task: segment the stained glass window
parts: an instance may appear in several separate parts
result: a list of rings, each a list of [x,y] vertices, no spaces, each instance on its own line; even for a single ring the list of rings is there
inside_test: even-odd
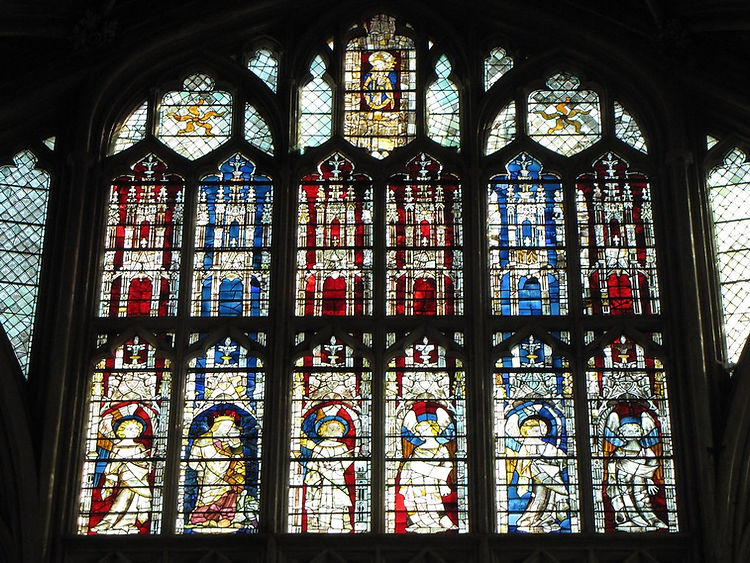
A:
[[[708,150],[712,149],[715,145],[719,143],[719,139],[716,138],[711,135],[706,135],[706,146],[707,150]]]
[[[678,531],[676,508],[672,440],[665,369],[659,359],[627,336],[604,338],[601,343],[602,347],[588,362],[587,381],[591,437],[595,527],[597,532]],[[651,337],[659,341],[661,335],[655,334]],[[587,339],[592,341],[595,335],[589,333]]]
[[[497,47],[492,50],[484,62],[484,87],[485,91],[489,90],[497,81],[513,67],[513,61],[503,48]]]
[[[724,332],[726,340],[728,362],[737,363],[750,330],[750,248],[747,242],[750,231],[750,164],[746,160],[746,155],[738,149],[733,149],[726,156],[722,164],[712,169],[708,175],[709,196],[712,207],[724,320]]]
[[[253,146],[270,155],[274,153],[273,139],[269,127],[263,118],[258,112],[254,106],[245,103],[245,139]]]
[[[580,90],[580,80],[574,75],[563,73],[551,76],[547,81],[547,89],[534,91],[529,95],[527,123],[529,136],[544,147],[566,156],[571,156],[589,147],[601,138],[601,121],[598,95],[594,90]]]
[[[85,456],[78,525],[80,534],[158,534],[162,527],[162,505],[171,384],[171,361],[158,351],[151,337],[133,336],[117,346],[99,362],[93,372],[90,388],[87,432],[85,436]],[[104,345],[107,339],[100,337],[99,344]]]
[[[333,96],[331,87],[323,77],[326,71],[326,64],[320,56],[316,56],[310,66],[310,74],[312,78],[300,89],[299,143],[300,149],[317,146],[325,142],[331,137],[332,129],[332,118]]]
[[[184,184],[181,178],[168,172],[166,164],[151,154],[132,166],[133,174],[119,177],[112,183],[108,208],[103,270],[101,275],[100,316],[171,316],[176,315],[183,211]]]
[[[506,165],[507,173],[491,178],[488,191],[488,238],[490,257],[490,288],[493,313],[503,315],[559,315],[568,313],[566,271],[565,238],[563,211],[563,191],[559,177],[543,170],[542,163],[526,153],[521,153]]]
[[[333,335],[298,359],[293,377],[291,428],[292,456],[290,462],[288,532],[340,533],[370,532],[371,488],[371,412],[372,408],[370,363],[342,338]],[[371,335],[360,335],[364,346],[371,346]]]
[[[544,340],[532,335],[509,342],[495,366],[494,381],[494,415],[498,524],[498,532],[549,533],[579,532],[575,420],[573,379],[568,360]],[[510,341],[511,333],[495,335],[505,341]],[[555,335],[567,342],[570,335],[563,333]]]
[[[186,158],[193,160],[205,155],[222,145],[230,138],[232,127],[232,96],[228,92],[217,90],[213,79],[206,74],[194,74],[185,79],[182,90],[167,92],[162,98],[159,108],[157,138],[167,146]]]
[[[298,316],[318,316],[369,315],[372,311],[372,258],[373,200],[371,178],[354,172],[353,164],[337,152],[318,165],[318,173],[303,177],[299,190],[297,242],[297,287],[296,306]]]
[[[447,353],[446,347],[431,338],[424,337],[407,346],[390,360],[386,374],[386,462],[386,531],[393,533],[455,533],[468,531],[468,505],[465,386],[465,375],[461,361]],[[394,344],[397,334],[390,333],[389,344]],[[456,334],[458,342],[462,344],[462,335]]]
[[[48,192],[50,184],[49,173],[35,168],[38,159],[31,151],[23,151],[15,155],[12,165],[0,166],[0,323],[9,339],[24,376],[28,376],[28,372],[37,302],[47,213]]]
[[[50,150],[53,151],[55,150],[56,141],[56,137],[52,136],[42,141],[45,146]]]
[[[271,231],[273,197],[271,181],[268,177],[256,174],[255,165],[239,153],[220,164],[218,174],[203,177],[200,187],[196,225],[193,288],[193,316],[261,316],[268,315]]]
[[[641,173],[629,171],[629,163],[611,151],[593,163],[593,172],[580,175],[577,179],[577,202],[584,310],[585,314],[636,315],[658,314],[660,310],[656,263],[656,252],[652,221],[650,186],[647,177]]]
[[[406,174],[395,176],[389,180],[386,205],[387,225],[387,254],[388,280],[386,300],[388,315],[443,315],[462,314],[463,308],[462,198],[460,185],[456,177],[442,172],[442,163],[423,153],[408,161]]]
[[[273,92],[277,92],[278,72],[279,62],[277,56],[271,50],[265,49],[257,49],[248,60],[248,69],[261,79]]]
[[[491,126],[487,142],[485,153],[487,155],[491,154],[499,150],[514,140],[516,136],[516,109],[515,102],[511,101],[498,113]]]
[[[615,101],[614,106],[615,135],[621,140],[632,147],[644,153],[647,153],[647,146],[640,128],[636,120],[632,116],[619,102]]]
[[[129,115],[117,126],[112,137],[109,154],[116,154],[134,145],[145,138],[147,131],[146,131],[148,111],[148,101],[144,102],[131,111]]]
[[[365,24],[366,34],[350,41],[347,45],[344,66],[345,107],[344,112],[344,137],[355,146],[366,148],[375,158],[384,158],[394,149],[410,142],[416,134],[416,53],[413,41],[409,38],[396,34],[396,19],[386,15],[377,15]]]
[[[449,78],[451,71],[451,64],[443,54],[437,61],[435,65],[436,80],[428,87],[426,97],[427,119],[426,123],[428,135],[437,142],[446,146],[460,146],[460,132],[459,95],[458,90],[454,84]]]
[[[257,531],[259,519],[261,444],[264,403],[264,365],[258,354],[247,349],[256,341],[265,342],[265,334],[251,334],[224,338],[190,361],[184,398],[182,441],[177,529],[181,533],[228,533]]]

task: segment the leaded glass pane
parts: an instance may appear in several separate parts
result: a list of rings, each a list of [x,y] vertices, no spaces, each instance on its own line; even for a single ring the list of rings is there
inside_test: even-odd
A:
[[[57,137],[53,136],[43,140],[44,145],[52,151],[56,150],[55,149],[56,142],[56,138]]]
[[[248,61],[248,69],[261,79],[273,92],[277,92],[278,66],[279,64],[277,56],[271,51],[267,49],[257,49]]]
[[[615,134],[618,138],[627,144],[645,154],[647,153],[647,146],[639,125],[629,112],[627,112],[619,102],[615,101],[614,106]]]
[[[184,79],[183,90],[167,92],[163,97],[159,109],[157,132],[157,138],[167,146],[186,158],[193,160],[205,155],[222,145],[230,138],[232,127],[232,96],[228,92],[216,90],[213,79],[205,74],[196,74]]]
[[[263,175],[256,175],[255,165],[240,154],[236,154],[220,165],[218,174],[206,176],[201,181],[196,222],[192,312],[194,316],[264,316],[268,314],[269,300],[269,281],[271,257],[271,233],[273,194],[271,180]]]
[[[719,143],[719,139],[716,138],[710,135],[706,135],[706,146],[707,150],[708,150],[712,149],[715,145]]]
[[[546,81],[548,89],[535,91],[530,94],[528,100],[528,114],[527,119],[529,136],[543,146],[565,156],[571,156],[593,145],[601,136],[601,124],[599,98],[596,92],[589,90],[579,90],[580,82],[578,78],[570,74],[555,74]]]
[[[289,482],[289,505],[288,532],[338,533],[370,532],[371,490],[371,374],[368,361],[360,356],[340,338],[334,336],[299,359],[293,376],[291,429],[291,452]]]
[[[78,534],[158,534],[161,530],[161,517],[171,384],[171,363],[157,351],[151,343],[135,335],[115,348],[114,352],[101,360],[93,371],[88,400],[88,427],[85,437],[85,452],[78,522]]]
[[[369,315],[372,311],[372,225],[373,203],[371,178],[355,172],[352,163],[336,152],[318,166],[318,173],[303,177],[299,190],[297,241],[297,285],[296,307],[298,316],[318,316]]]
[[[414,139],[416,131],[416,56],[413,40],[396,34],[395,18],[385,15],[377,15],[365,24],[366,34],[349,42],[346,49],[344,68],[345,107],[344,112],[344,137],[355,146],[366,148],[375,158],[385,158],[393,149],[407,144]]]
[[[24,376],[28,376],[28,372],[41,269],[41,261],[47,214],[47,207],[50,178],[49,173],[35,168],[37,158],[31,151],[23,151],[14,156],[14,164],[0,167],[0,322],[11,344]]]
[[[245,139],[253,146],[270,155],[273,155],[274,151],[273,139],[269,127],[263,118],[259,113],[254,106],[247,103],[245,105]]]
[[[148,102],[145,101],[133,110],[118,126],[115,130],[111,140],[109,155],[116,154],[134,145],[145,138],[147,132]]]
[[[576,444],[573,378],[566,358],[554,351],[550,345],[532,335],[522,339],[519,344],[511,347],[496,363],[494,375],[494,415],[497,518],[499,532],[548,533],[580,532],[577,470],[576,465]]]
[[[485,154],[488,155],[494,153],[507,145],[515,139],[516,133],[516,109],[515,102],[511,101],[499,112],[492,123],[486,146]]]
[[[594,162],[592,173],[582,174],[577,179],[577,204],[584,312],[588,315],[641,315],[658,314],[660,310],[650,190],[648,178],[641,173],[629,171],[628,162],[613,153],[608,153]]]
[[[390,533],[455,533],[468,531],[468,502],[465,391],[465,374],[460,360],[448,355],[446,348],[433,340],[425,337],[409,345],[389,362],[386,374],[386,436],[385,459],[386,481],[386,531]]]
[[[462,197],[460,184],[456,177],[442,172],[442,163],[423,153],[408,161],[406,174],[390,177],[386,205],[387,227],[387,279],[386,310],[389,315],[450,315],[463,313]]]
[[[100,316],[140,317],[145,316],[171,316],[176,315],[182,229],[184,186],[182,178],[168,173],[166,164],[151,154],[133,165],[133,174],[116,178],[112,184],[108,209],[99,312]]]
[[[187,376],[183,418],[177,528],[178,533],[218,533],[255,532],[258,528],[260,493],[261,442],[264,405],[264,389],[265,373],[262,360],[232,337],[226,337],[190,362]],[[249,335],[251,340],[255,340],[257,335]]]
[[[435,141],[445,146],[459,146],[460,140],[459,94],[457,88],[449,78],[451,66],[447,58],[443,55],[438,59],[435,69],[438,79],[429,86],[426,96],[427,121],[426,123],[428,135]]]
[[[560,177],[544,171],[541,162],[526,153],[521,153],[506,165],[507,173],[491,178],[488,188],[488,242],[490,257],[489,269],[492,312],[499,315],[560,315],[568,313],[563,195]]]
[[[299,148],[319,146],[331,137],[332,127],[332,106],[333,100],[331,87],[325,80],[323,76],[326,71],[326,65],[321,57],[317,56],[310,65],[310,74],[314,77],[301,88],[300,95],[299,140]]]
[[[615,532],[678,531],[672,439],[665,371],[660,361],[627,336],[622,336],[606,341],[603,348],[588,361],[587,383],[590,421],[595,528],[597,532]]]
[[[513,61],[511,57],[507,55],[504,49],[497,47],[492,50],[484,62],[484,87],[485,91],[489,90],[499,79],[513,67]]]
[[[750,245],[747,241],[750,230],[750,163],[746,162],[746,154],[735,148],[725,158],[723,163],[710,171],[707,181],[713,216],[718,264],[728,362],[737,363],[750,330]]]

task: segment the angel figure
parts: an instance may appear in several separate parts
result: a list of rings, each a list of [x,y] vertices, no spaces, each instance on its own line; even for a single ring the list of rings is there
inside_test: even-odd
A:
[[[663,470],[660,458],[661,450],[659,431],[656,422],[651,414],[645,410],[638,417],[634,412],[622,417],[614,407],[607,417],[602,439],[605,458],[605,487],[614,511],[615,528],[620,531],[640,531],[666,529],[667,525],[655,514],[652,505],[652,500],[657,494],[663,481]]]

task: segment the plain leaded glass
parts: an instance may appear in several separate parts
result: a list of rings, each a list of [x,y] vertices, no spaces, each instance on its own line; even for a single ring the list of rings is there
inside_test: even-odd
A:
[[[489,55],[484,62],[484,87],[485,91],[489,90],[497,81],[513,67],[513,61],[511,57],[507,55],[504,49],[497,47],[491,51]]]
[[[300,109],[298,129],[300,134],[298,143],[301,150],[307,147],[317,146],[325,142],[331,137],[332,127],[332,117],[333,97],[331,87],[323,77],[326,71],[326,65],[321,56],[316,56],[312,62],[309,71],[312,77],[300,90]]]
[[[134,145],[145,138],[147,132],[146,128],[148,112],[148,102],[144,101],[141,105],[137,106],[116,128],[111,141],[109,155],[116,154]]]
[[[750,231],[750,163],[746,162],[746,154],[736,148],[727,154],[722,164],[709,171],[707,182],[713,216],[724,322],[724,332],[726,340],[727,358],[730,363],[737,363],[750,331],[750,250],[747,242]]]
[[[22,151],[14,156],[14,164],[0,167],[0,323],[9,339],[24,375],[28,377],[28,371],[31,351],[47,213],[48,192],[51,178],[45,171],[36,169],[37,158],[31,151]]]
[[[266,122],[254,106],[246,102],[245,107],[245,139],[253,146],[270,155],[274,155],[274,148],[272,135]]]
[[[619,102],[615,101],[614,106],[615,135],[622,141],[639,151],[645,154],[648,152],[646,143],[640,128],[636,120],[632,116]]]
[[[248,69],[261,79],[274,93],[277,91],[278,71],[279,62],[277,56],[271,51],[267,49],[259,49],[248,59]]]
[[[485,154],[489,155],[501,149],[513,141],[516,136],[516,109],[515,102],[511,101],[497,114],[491,126],[486,147]]]
[[[428,87],[426,97],[427,119],[427,133],[435,141],[445,146],[459,146],[460,140],[459,94],[457,88],[449,78],[451,71],[451,66],[447,58],[443,54],[436,63],[435,69],[438,79]]]

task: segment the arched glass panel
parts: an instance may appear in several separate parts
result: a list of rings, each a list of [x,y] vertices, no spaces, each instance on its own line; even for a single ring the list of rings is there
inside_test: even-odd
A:
[[[47,172],[35,168],[37,157],[31,151],[22,151],[14,156],[13,165],[0,166],[0,322],[9,339],[24,375],[28,376],[29,365],[41,270],[41,264],[47,214],[47,206],[50,177]]]
[[[551,76],[547,81],[547,89],[534,91],[529,95],[527,123],[529,136],[544,147],[566,156],[574,155],[592,145],[601,138],[601,125],[599,97],[595,91],[580,89],[580,79],[570,74],[562,73]]]
[[[498,532],[549,533],[580,532],[577,468],[576,463],[576,441],[573,379],[568,360],[546,343],[531,335],[506,350],[495,366],[494,381],[494,419],[498,522]],[[513,335],[497,333],[494,339],[505,341]],[[569,343],[569,333],[561,333],[554,336]]]
[[[386,531],[393,533],[455,533],[468,531],[468,501],[466,433],[465,378],[461,361],[447,354],[446,348],[426,337],[413,344],[409,345],[389,362],[386,376]],[[397,335],[392,333],[388,335],[389,344],[394,343]],[[456,334],[457,340],[462,344],[462,334]]]
[[[396,34],[395,18],[385,15],[377,15],[365,24],[366,35],[352,40],[347,44],[344,66],[344,137],[355,146],[366,148],[375,158],[384,158],[395,148],[406,145],[414,138],[416,131],[416,53],[413,41],[409,38]]]
[[[372,313],[372,228],[373,202],[371,178],[354,172],[353,164],[337,153],[319,164],[318,173],[304,177],[300,185],[298,211],[297,248],[297,287],[296,306],[298,316],[329,316],[368,315]]]
[[[563,192],[559,177],[544,171],[541,162],[522,152],[505,166],[508,173],[492,177],[488,188],[488,238],[490,257],[490,284],[492,311],[498,315],[562,315],[568,312],[564,221],[563,216]]]
[[[264,316],[268,314],[272,209],[273,195],[271,180],[263,175],[256,175],[255,165],[239,153],[220,164],[218,174],[204,177],[201,182],[196,223],[192,311],[194,316]]]
[[[289,478],[289,532],[341,533],[370,532],[371,482],[371,374],[367,360],[355,354],[354,350],[341,339],[335,336],[298,359],[293,377],[291,432],[292,453]],[[366,346],[371,346],[371,335],[361,335]]]
[[[640,128],[636,120],[624,108],[619,102],[615,101],[614,106],[615,136],[627,144],[645,154],[648,152],[646,143]]]
[[[310,73],[312,77],[300,90],[299,141],[300,149],[317,146],[331,138],[333,97],[331,87],[323,77],[326,71],[326,64],[320,56],[316,56],[310,66]]]
[[[162,505],[171,385],[171,362],[158,352],[150,341],[135,336],[115,348],[113,352],[100,361],[93,372],[88,400],[88,429],[85,436],[85,456],[78,524],[79,534],[158,534],[162,526]],[[100,336],[99,345],[105,344],[105,338]]]
[[[657,358],[627,336],[606,337],[601,343],[602,348],[589,359],[587,378],[591,441],[593,450],[592,471],[595,510],[594,515],[596,532],[608,532],[678,531],[676,507],[672,440],[665,370]],[[595,334],[589,333],[586,340],[593,341]],[[660,341],[660,334],[653,334],[649,336]]]
[[[270,155],[274,155],[274,148],[272,135],[266,122],[253,105],[245,103],[245,139],[253,146]]]
[[[184,185],[180,177],[168,173],[166,164],[152,154],[133,165],[133,174],[116,178],[112,184],[109,202],[99,309],[100,316],[140,317],[145,316],[171,316],[176,315],[183,213]]]
[[[257,49],[248,60],[248,69],[261,79],[274,93],[277,91],[278,71],[279,62],[275,53],[267,49]]]
[[[435,70],[438,79],[428,87],[426,97],[427,120],[426,124],[428,135],[435,141],[445,146],[460,146],[460,109],[458,89],[449,78],[451,71],[451,64],[443,54],[436,63]]]
[[[485,91],[489,90],[497,81],[513,67],[513,61],[503,48],[495,47],[484,61],[484,87]]]
[[[463,313],[463,258],[462,199],[460,183],[456,177],[442,172],[442,163],[423,153],[409,161],[406,174],[390,177],[386,204],[387,224],[387,251],[388,283],[386,299],[388,315],[450,315]]]
[[[656,252],[652,221],[651,199],[648,179],[644,174],[629,171],[628,162],[611,152],[596,160],[593,165],[593,172],[580,175],[577,179],[577,201],[584,311],[587,315],[641,315],[658,314],[660,310],[656,262]]]
[[[499,150],[514,140],[516,136],[516,109],[515,102],[511,101],[497,114],[491,126],[487,142],[485,153],[487,155],[491,154]]]
[[[186,158],[193,160],[205,155],[222,145],[230,138],[232,131],[232,96],[228,92],[216,90],[214,81],[210,76],[203,74],[195,74],[186,78],[183,84],[183,90],[167,92],[162,98],[159,108],[157,138],[167,146]]]
[[[750,246],[747,242],[750,231],[750,164],[746,160],[746,155],[737,148],[728,153],[722,164],[712,169],[708,176],[707,182],[713,216],[724,322],[728,362],[737,363],[750,330]]]
[[[226,337],[189,362],[183,412],[182,444],[183,452],[181,457],[177,528],[177,533],[224,533],[257,531],[259,515],[261,446],[264,405],[264,389],[265,373],[262,361],[231,337]],[[265,334],[252,334],[250,340],[265,341]]]
[[[137,106],[116,128],[112,137],[109,154],[116,154],[134,145],[145,138],[147,131],[148,102],[144,101],[141,105]]]

